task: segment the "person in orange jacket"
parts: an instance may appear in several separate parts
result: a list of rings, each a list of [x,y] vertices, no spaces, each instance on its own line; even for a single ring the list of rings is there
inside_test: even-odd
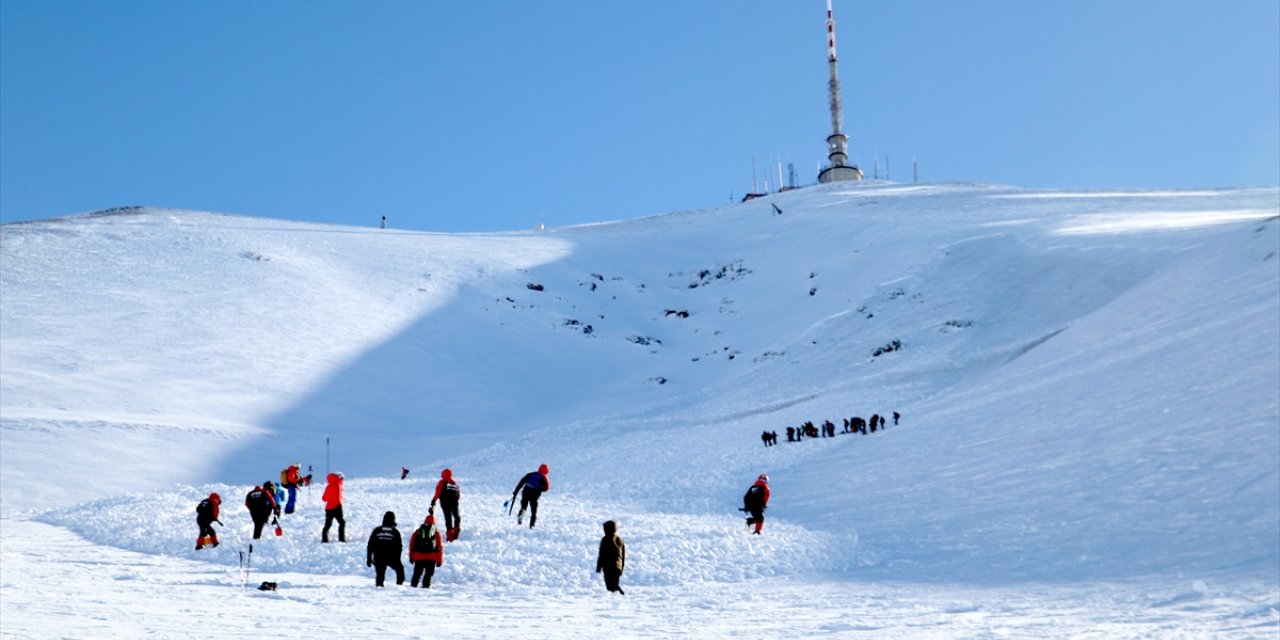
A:
[[[754,484],[748,490],[744,496],[744,506],[742,510],[749,513],[746,523],[749,527],[754,525],[754,534],[761,534],[764,522],[764,514],[770,495],[767,475],[762,473]]]
[[[343,513],[343,489],[344,475],[340,472],[328,474],[326,487],[322,496],[325,503],[325,522],[322,532],[322,543],[329,543],[329,533],[332,523],[336,520],[338,524],[338,542],[345,542],[345,521]]]
[[[446,468],[441,473],[441,478],[437,484],[430,505],[430,510],[433,511],[437,502],[441,504],[446,530],[446,539],[450,542],[457,540],[460,530],[461,520],[459,510],[460,489],[453,477],[451,469]]]
[[[435,527],[435,516],[429,513],[422,524],[413,534],[409,544],[409,559],[414,567],[411,582],[411,587],[417,587],[420,581],[423,588],[430,588],[435,569],[443,564],[444,549],[440,533]]]

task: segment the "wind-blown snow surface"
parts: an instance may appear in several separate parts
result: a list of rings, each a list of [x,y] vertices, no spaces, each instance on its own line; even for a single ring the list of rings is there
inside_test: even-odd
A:
[[[335,637],[508,636],[986,637],[1272,637],[1280,630],[1280,189],[1055,193],[979,185],[876,185],[815,187],[718,209],[538,232],[450,235],[330,226],[147,208],[0,227],[0,636],[186,636],[197,623],[214,635],[253,637],[283,629]],[[431,592],[373,588],[363,543],[386,509],[395,511],[406,536],[422,518],[439,470],[448,465],[463,485],[464,538],[449,546]],[[321,485],[303,493],[299,512],[284,518],[285,536],[255,543],[250,581],[277,580],[279,592],[243,591],[238,556],[251,543],[243,494],[290,462],[347,473],[348,544],[319,545]],[[881,432],[761,446],[761,431],[898,410],[904,419]],[[601,521],[616,519],[629,548],[624,597],[608,597],[593,570]],[[536,530],[518,527],[502,506],[518,478],[547,462],[552,480]],[[764,536],[747,536],[736,506],[758,473],[769,473],[774,491]],[[225,496],[221,547],[194,552],[194,505],[211,490]]]

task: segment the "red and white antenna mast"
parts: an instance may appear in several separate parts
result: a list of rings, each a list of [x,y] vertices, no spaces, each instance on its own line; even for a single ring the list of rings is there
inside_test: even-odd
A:
[[[832,123],[832,132],[837,134],[842,132],[842,113],[840,101],[840,95],[835,34],[835,23],[833,15],[832,0],[827,0],[827,23],[829,78],[829,94]]]
[[[855,166],[847,166],[847,137],[843,132],[842,120],[835,34],[835,23],[833,15],[832,0],[827,0],[827,22],[829,85],[829,103],[831,114],[832,133],[827,138],[830,165],[819,173],[819,183],[862,180],[862,172]]]

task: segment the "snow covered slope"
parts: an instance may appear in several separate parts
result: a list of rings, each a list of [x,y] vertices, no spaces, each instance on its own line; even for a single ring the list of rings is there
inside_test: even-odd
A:
[[[348,520],[357,542],[392,508],[406,531],[421,518],[438,470],[449,465],[463,484],[466,533],[439,574],[457,629],[469,629],[491,601],[517,603],[529,587],[552,597],[540,620],[569,619],[566,636],[604,619],[647,634],[643,611],[598,610],[593,550],[603,519],[616,518],[633,556],[623,582],[709,634],[734,633],[743,613],[732,603],[747,589],[787,599],[821,588],[849,594],[843,623],[791,609],[770,635],[879,629],[891,635],[926,636],[885,622],[911,615],[908,601],[927,602],[916,621],[941,637],[986,632],[1046,636],[1035,612],[1052,613],[1064,635],[1116,623],[1129,635],[1277,633],[1280,612],[1280,189],[1183,192],[1045,192],[995,186],[870,184],[814,187],[723,208],[538,232],[450,235],[328,226],[181,211],[137,209],[0,227],[0,504],[5,526],[0,633],[36,621],[18,571],[39,572],[51,559],[17,532],[46,536],[47,522],[84,536],[83,545],[175,558],[164,575],[234,564],[248,542],[242,495],[292,461],[348,474]],[[319,487],[286,522],[287,536],[259,543],[254,566],[331,590],[291,616],[331,610],[370,616],[362,545],[320,547]],[[881,432],[761,446],[761,431],[897,410],[904,419]],[[517,529],[500,506],[519,477],[545,461],[554,483],[537,531]],[[193,553],[192,508],[211,489],[228,496],[222,548]],[[744,536],[736,508],[746,487],[761,471],[771,474],[774,495],[765,536]],[[144,620],[115,631],[182,635],[145,605],[123,607]],[[938,601],[937,584],[983,591],[960,605]],[[904,601],[867,620],[867,595]],[[1061,610],[1072,597],[1091,601],[1091,615]],[[120,602],[148,590],[126,577]],[[74,578],[59,586],[68,597],[89,586]],[[234,582],[231,576],[206,580],[212,594]],[[412,636],[413,629],[379,623],[377,631]],[[1159,613],[1131,616],[1136,599]],[[995,610],[1006,620],[972,619]]]

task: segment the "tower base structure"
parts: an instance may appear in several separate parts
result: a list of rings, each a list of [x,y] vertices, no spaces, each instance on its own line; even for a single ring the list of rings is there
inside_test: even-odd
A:
[[[838,165],[834,165],[824,169],[819,173],[818,180],[822,184],[838,182],[854,182],[863,180],[863,173],[857,166]]]

